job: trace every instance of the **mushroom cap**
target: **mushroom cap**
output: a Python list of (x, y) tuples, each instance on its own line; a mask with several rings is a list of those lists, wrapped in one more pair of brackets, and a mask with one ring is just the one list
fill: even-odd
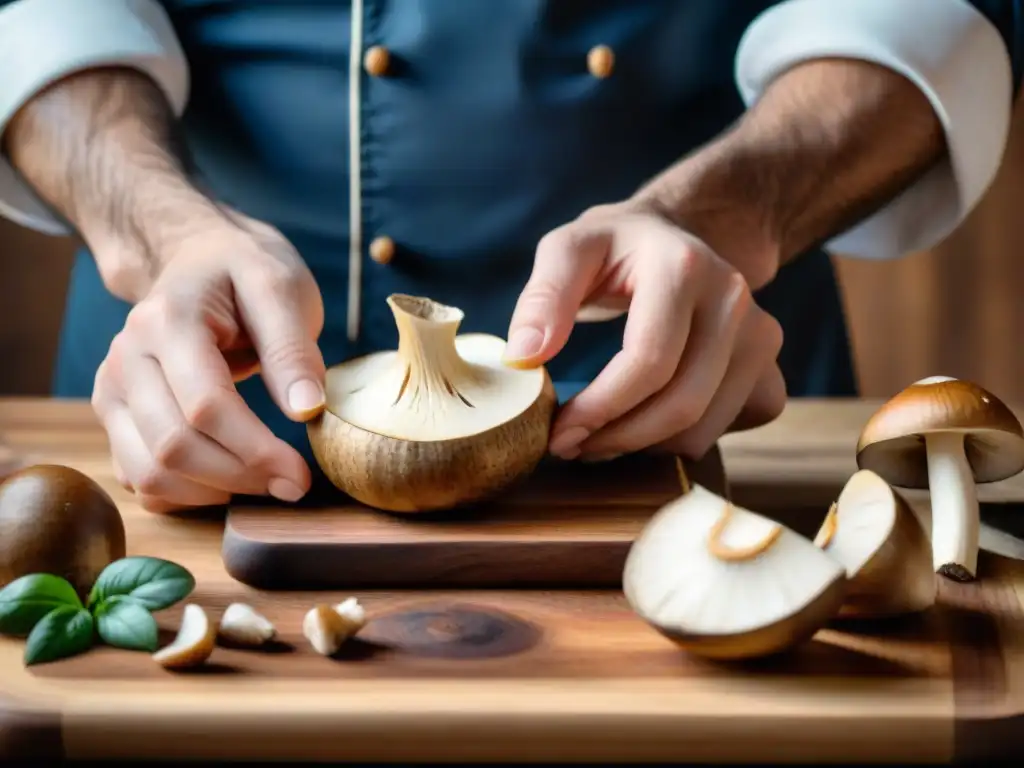
[(1010, 408), (990, 392), (972, 382), (937, 376), (915, 382), (883, 405), (865, 425), (858, 442), (856, 459), (859, 468), (871, 470), (892, 484), (900, 487), (921, 489), (929, 487), (925, 437), (930, 434), (959, 433), (964, 436), (964, 450), (976, 483), (996, 482), (1024, 471), (1024, 429)]

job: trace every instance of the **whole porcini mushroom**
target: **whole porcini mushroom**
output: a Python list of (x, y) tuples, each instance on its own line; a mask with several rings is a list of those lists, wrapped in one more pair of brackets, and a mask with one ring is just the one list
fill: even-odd
[(806, 538), (772, 520), (737, 506), (695, 483), (689, 492), (666, 505), (653, 516), (634, 542), (627, 557), (623, 578), (624, 595), (634, 611), (655, 629), (689, 652), (713, 659), (726, 660), (768, 656), (794, 647), (809, 639), (841, 611), (847, 584), (845, 568)]
[(63, 465), (33, 465), (16, 470), (0, 483), (0, 587), (30, 573), (46, 573), (64, 578), (71, 584), (82, 599), (86, 598), (99, 574), (111, 563), (126, 555), (126, 535), (122, 518), (114, 500), (96, 481), (78, 470)]
[(938, 583), (933, 569), (930, 539), (920, 521), (905, 499), (878, 475), (869, 470), (860, 470), (851, 477), (830, 510), (814, 541), (826, 554), (836, 559), (845, 567), (849, 581), (846, 598), (840, 616), (863, 618), (877, 618), (921, 612), (935, 604)]
[(857, 445), (857, 463), (861, 469), (870, 469), (896, 487), (928, 489), (931, 501), (931, 536), (934, 572), (961, 582), (976, 578), (980, 521), (976, 484), (999, 481), (1024, 471), (1024, 430), (1013, 412), (994, 395), (974, 383), (936, 375), (914, 383), (886, 403), (865, 425)]
[(426, 298), (393, 293), (387, 300), (398, 330), (398, 350), (373, 353), (332, 367), (326, 374), (326, 410), (306, 425), (313, 453), (328, 479), (343, 492), (369, 506), (393, 512), (409, 513), (456, 508), (489, 497), (531, 473), (546, 452), (557, 397), (546, 368), (515, 369), (502, 361), (506, 341), (488, 334), (457, 334), (464, 312)]

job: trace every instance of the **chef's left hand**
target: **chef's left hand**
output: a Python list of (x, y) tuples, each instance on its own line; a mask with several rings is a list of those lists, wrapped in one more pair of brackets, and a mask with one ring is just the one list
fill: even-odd
[(552, 428), (550, 451), (561, 458), (605, 459), (650, 448), (699, 459), (726, 432), (770, 422), (782, 412), (786, 397), (785, 382), (776, 361), (783, 341), (780, 324), (756, 304), (745, 278), (706, 244), (650, 208), (628, 202), (592, 208), (577, 219), (547, 234), (538, 245), (532, 274), (519, 299), (510, 326), (506, 359), (520, 367), (546, 363), (565, 346), (580, 311), (600, 307), (628, 311), (622, 348), (592, 382), (562, 408)]

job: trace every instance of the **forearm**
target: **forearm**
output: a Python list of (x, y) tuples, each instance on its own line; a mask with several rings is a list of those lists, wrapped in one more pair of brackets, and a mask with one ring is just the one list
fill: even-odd
[(859, 60), (823, 59), (797, 66), (777, 79), (731, 131), (662, 173), (637, 193), (639, 198), (654, 203), (668, 216), (707, 241), (759, 288), (771, 280), (779, 267), (806, 250), (833, 237), (880, 208), (915, 181), (942, 157), (946, 147), (942, 126), (929, 101), (917, 86), (890, 69)]
[(176, 120), (164, 94), (147, 76), (128, 68), (91, 70), (72, 75), (38, 94), (15, 115), (4, 134), (3, 148), (8, 159), (35, 191), (79, 232), (94, 254), (108, 287), (123, 297), (132, 299), (159, 268), (162, 256), (168, 253), (167, 243), (218, 212), (190, 182), (184, 150), (177, 136)]

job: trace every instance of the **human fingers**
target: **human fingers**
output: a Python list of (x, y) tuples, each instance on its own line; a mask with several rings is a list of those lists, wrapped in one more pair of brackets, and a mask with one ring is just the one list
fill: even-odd
[(235, 278), (236, 301), (241, 319), (246, 328), (259, 360), (261, 374), (271, 395), (284, 414), (296, 421), (307, 421), (317, 415), (325, 404), (325, 366), (317, 341), (323, 322), (322, 303), (311, 277), (298, 265), (281, 265), (271, 262), (248, 272), (239, 271)]
[(230, 493), (197, 483), (178, 473), (168, 471), (161, 466), (149, 451), (138, 431), (126, 404), (122, 402), (109, 402), (104, 410), (103, 423), (109, 438), (111, 450), (123, 472), (127, 485), (135, 491), (143, 507), (152, 512), (164, 512), (176, 509), (224, 505), (230, 500)]
[(673, 377), (689, 338), (693, 313), (713, 266), (705, 256), (685, 242), (673, 237), (663, 244), (637, 256), (631, 303), (624, 330), (623, 347), (585, 389), (563, 407), (553, 426), (550, 451), (561, 458), (572, 459), (579, 456), (581, 444), (600, 429), (631, 410), (665, 386)]
[(564, 347), (571, 333), (576, 316), (600, 271), (609, 246), (609, 238), (604, 232), (576, 223), (552, 231), (542, 238), (537, 247), (531, 276), (519, 297), (510, 322), (505, 358), (506, 363), (519, 367), (535, 366), (548, 361)]
[[(736, 365), (729, 361), (745, 351), (733, 350), (742, 328), (756, 307), (746, 281), (738, 273), (730, 272), (717, 279), (722, 287), (712, 289), (700, 298), (693, 320), (693, 325), (682, 359), (670, 381), (660, 390), (629, 412), (597, 431), (580, 446), (582, 457), (606, 458), (640, 450), (656, 444), (701, 422), (710, 404), (723, 396), (723, 378), (727, 378), (727, 371)], [(737, 411), (742, 405), (742, 399), (737, 405)]]
[(206, 436), (232, 454), (254, 475), (260, 477), (267, 492), (283, 501), (294, 502), (304, 495), (311, 481), (309, 470), (299, 454), (289, 445), (275, 436), (251, 410), (236, 390), (228, 364), (217, 346), (213, 331), (205, 324), (198, 310), (199, 300), (185, 294), (174, 296), (159, 294), (148, 298), (133, 309), (125, 326), (142, 349), (157, 361), (185, 422), (192, 430)]
[(767, 421), (778, 416), (785, 403), (785, 384), (776, 360), (783, 341), (782, 328), (773, 317), (758, 308), (749, 317), (722, 383), (704, 414), (697, 422), (662, 443), (659, 448), (687, 458), (699, 458), (734, 424), (744, 410)]
[(188, 423), (171, 390), (158, 360), (143, 351), (129, 349), (121, 357), (126, 405), (141, 440), (156, 463), (168, 474), (180, 474), (200, 484), (217, 490), (240, 494), (261, 495), (267, 492), (267, 479), (260, 471), (248, 467), (235, 455)]
[(780, 367), (776, 364), (764, 369), (752, 393), (741, 412), (726, 430), (726, 434), (753, 429), (772, 422), (782, 414), (787, 401), (787, 386)]

